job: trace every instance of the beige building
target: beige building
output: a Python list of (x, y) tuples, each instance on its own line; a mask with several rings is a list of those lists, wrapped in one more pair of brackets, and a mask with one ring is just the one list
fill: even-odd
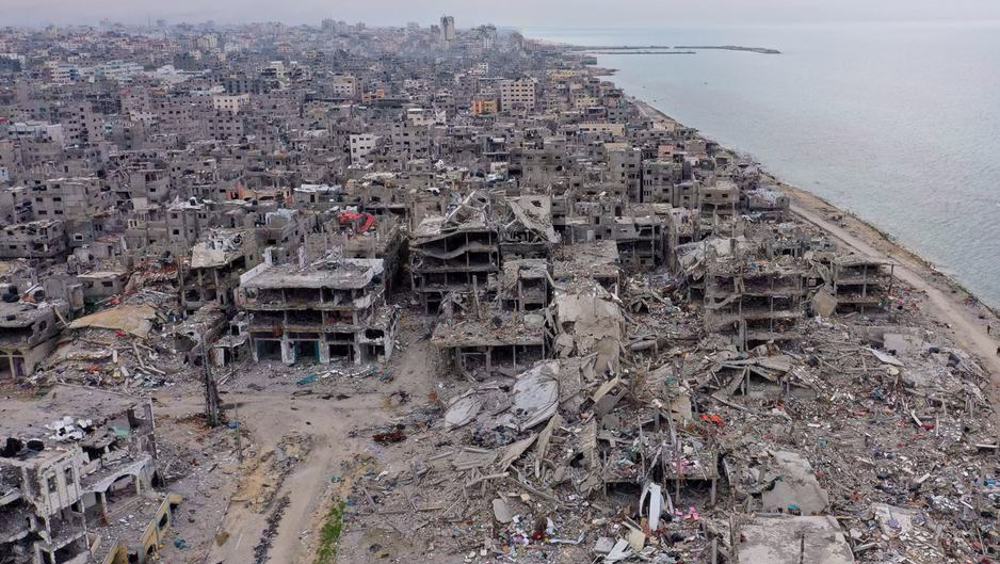
[(360, 91), (359, 83), (356, 77), (349, 75), (338, 75), (333, 78), (330, 85), (333, 96), (338, 98), (349, 99), (356, 99)]
[(529, 78), (523, 78), (521, 79), (513, 79), (503, 80), (499, 82), (499, 89), (501, 109), (506, 112), (517, 109), (522, 109), (530, 111), (534, 110), (536, 102), (536, 98), (537, 80)]
[(212, 105), (214, 110), (229, 112), (233, 114), (239, 113), (250, 101), (250, 94), (241, 94), (239, 95), (218, 95), (212, 97)]

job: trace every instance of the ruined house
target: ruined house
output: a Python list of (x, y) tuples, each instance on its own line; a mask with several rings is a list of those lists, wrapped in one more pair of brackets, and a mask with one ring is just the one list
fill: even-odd
[(752, 347), (762, 343), (794, 339), (799, 336), (794, 330), (798, 322), (805, 314), (804, 303), (807, 289), (805, 282), (810, 269), (805, 262), (792, 256), (785, 255), (767, 257), (764, 249), (757, 247), (746, 249), (736, 246), (726, 255), (721, 255), (715, 246), (709, 246), (704, 275), (705, 329), (728, 338), (739, 347)]
[(545, 316), (540, 313), (517, 314), (500, 310), (491, 310), (487, 313), (479, 314), (473, 305), (467, 315), (457, 315), (453, 318), (440, 321), (434, 330), (431, 341), (438, 349), (446, 352), (456, 367), (461, 373), (480, 379), (501, 374), (514, 375), (547, 356), (548, 349), (546, 343), (550, 339), (545, 326)]
[(554, 246), (560, 241), (552, 225), (552, 197), (539, 195), (522, 196), (505, 198), (497, 207), (502, 215), (497, 223), (501, 226), (500, 235), (500, 249), (502, 260), (521, 258), (532, 259), (544, 259), (549, 257)]
[(393, 289), (405, 255), (406, 238), (398, 219), (392, 215), (375, 216), (371, 214), (346, 211), (336, 213), (336, 218), (327, 224), (323, 234), (306, 236), (307, 251), (312, 256), (320, 256), (329, 250), (346, 258), (382, 259), (384, 263), (386, 285), (389, 290)]
[(571, 245), (562, 245), (555, 250), (552, 265), (554, 282), (558, 286), (563, 287), (577, 280), (586, 279), (591, 279), (608, 291), (617, 294), (620, 282), (621, 272), (619, 261), (618, 245), (613, 241), (605, 240)]
[(831, 266), (833, 292), (836, 298), (836, 311), (843, 313), (854, 311), (862, 313), (866, 311), (877, 311), (886, 309), (888, 297), (892, 290), (894, 275), (894, 263), (878, 260), (858, 254), (836, 256)]
[(60, 315), (64, 318), (68, 313), (68, 306), (63, 302), (48, 302), (41, 304), (2, 301), (0, 305), (0, 381), (18, 381), (31, 375), (40, 362), (51, 352), (55, 345), (55, 338), (59, 331)]
[(6, 225), (0, 232), (0, 259), (14, 258), (55, 258), (64, 254), (67, 250), (67, 242), (64, 222), (57, 220), (39, 220), (20, 224)]
[(780, 257), (787, 260), (766, 260), (751, 254), (738, 254), (728, 257), (710, 256), (705, 273), (704, 294), (706, 330), (718, 333), (730, 339), (739, 347), (750, 347), (763, 343), (797, 338), (794, 328), (800, 318), (804, 317), (803, 303), (806, 291), (804, 281), (806, 269), (800, 262), (788, 257)]
[(549, 262), (543, 259), (517, 259), (504, 261), (500, 279), (500, 286), (499, 291), (504, 309), (511, 311), (533, 311), (543, 309), (549, 305), (552, 289), (550, 283), (552, 278), (549, 269)]
[(722, 218), (730, 217), (735, 215), (740, 197), (739, 187), (729, 179), (718, 179), (712, 184), (705, 185), (700, 188), (698, 199), (700, 211), (703, 217), (711, 217), (716, 216)]
[(251, 231), (242, 229), (213, 229), (191, 249), (189, 267), (182, 279), (181, 299), (184, 306), (189, 312), (195, 311), (204, 305), (214, 303), (225, 309), (235, 310), (235, 291), (239, 284), (240, 275), (257, 265), (260, 261), (256, 240)]
[(156, 465), (155, 428), (151, 402), (138, 402), (122, 394), (63, 385), (55, 387), (41, 402), (10, 402), (0, 423), (0, 561), (13, 564), (33, 564), (109, 562), (112, 553), (124, 551), (128, 562), (147, 562), (159, 546), (133, 537), (128, 529), (114, 526), (123, 513), (133, 518), (144, 509), (132, 502), (137, 496), (156, 497), (154, 486), (160, 482)]

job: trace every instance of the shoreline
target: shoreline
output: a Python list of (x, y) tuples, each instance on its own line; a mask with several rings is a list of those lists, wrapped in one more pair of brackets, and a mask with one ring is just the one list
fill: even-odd
[[(794, 196), (804, 197), (813, 200), (813, 206), (823, 206), (853, 220), (866, 229), (878, 234), (885, 244), (892, 247), (892, 252), (905, 256), (909, 261), (921, 263), (930, 273), (947, 279), (950, 287), (965, 294), (978, 304), (992, 316), (1000, 320), (1000, 301), (990, 302), (983, 299), (958, 279), (955, 274), (944, 271), (935, 263), (901, 241), (890, 232), (863, 218), (855, 211), (841, 207), (811, 191), (785, 182), (776, 174), (764, 168), (756, 156), (746, 151), (738, 151), (705, 135), (696, 127), (690, 127), (656, 107), (652, 103), (637, 96), (626, 93), (625, 97), (638, 106), (644, 108), (668, 122), (696, 130), (699, 137), (717, 144), (721, 148), (734, 154), (747, 156), (757, 165), (763, 175), (785, 191)], [(590, 66), (595, 76), (604, 77), (613, 82), (613, 78), (619, 73), (617, 68), (598, 65)]]
[[(1000, 384), (1000, 340), (995, 337), (1000, 331), (1000, 309), (983, 301), (952, 275), (944, 273), (932, 262), (906, 246), (890, 234), (848, 210), (843, 209), (811, 191), (784, 182), (778, 176), (764, 168), (752, 155), (748, 155), (758, 166), (763, 177), (790, 196), (793, 204), (791, 211), (801, 221), (815, 225), (840, 243), (863, 253), (887, 258), (894, 263), (896, 279), (917, 291), (928, 295), (921, 311), (948, 331), (962, 347), (975, 356), (990, 373), (995, 395)], [(687, 126), (638, 96), (626, 94), (626, 98), (650, 118), (683, 127)], [(987, 323), (999, 330), (991, 335), (986, 334)], [(740, 153), (719, 143), (723, 150), (736, 154)], [(699, 136), (706, 140), (713, 141), (699, 132)]]
[[(892, 251), (905, 256), (907, 260), (919, 263), (933, 275), (947, 279), (950, 285), (967, 295), (1000, 319), (1000, 305), (994, 306), (984, 301), (964, 285), (953, 275), (942, 270), (932, 261), (924, 257), (889, 232), (861, 217), (854, 211), (842, 208), (810, 190), (785, 182), (777, 175), (764, 168), (760, 162), (751, 154), (734, 150), (698, 132), (698, 136), (717, 144), (725, 150), (750, 157), (760, 169), (762, 175), (781, 189), (798, 200), (812, 200), (810, 208), (827, 213), (837, 212), (877, 234), (881, 244), (893, 247)], [(631, 95), (626, 95), (633, 103), (650, 111), (666, 121), (684, 127), (689, 127), (657, 108), (652, 103)], [(606, 76), (613, 76), (616, 69), (604, 69), (610, 71)]]
[(614, 52), (620, 54), (627, 54), (631, 52), (647, 50), (718, 50), (753, 53), (771, 55), (782, 54), (780, 50), (770, 48), (749, 46), (731, 45), (703, 45), (695, 46), (683, 45), (679, 46), (659, 45), (637, 45), (635, 46), (627, 45), (591, 46), (569, 45), (570, 50), (587, 52), (600, 51)]

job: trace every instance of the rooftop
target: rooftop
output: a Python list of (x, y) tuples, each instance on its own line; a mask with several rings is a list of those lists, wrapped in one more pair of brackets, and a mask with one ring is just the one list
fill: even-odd
[(384, 273), (384, 261), (380, 259), (356, 259), (325, 257), (302, 268), (295, 265), (274, 265), (243, 281), (242, 286), (246, 288), (267, 289), (292, 288), (320, 288), (353, 289), (365, 288)]
[(52, 432), (44, 426), (66, 417), (90, 419), (105, 419), (121, 414), (141, 401), (127, 395), (94, 388), (57, 384), (40, 399), (34, 400), (7, 398), (0, 405), (0, 437), (41, 438), (49, 436)]

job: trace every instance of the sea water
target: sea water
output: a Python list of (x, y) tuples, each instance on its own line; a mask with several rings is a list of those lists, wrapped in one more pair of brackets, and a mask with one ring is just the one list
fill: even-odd
[(735, 27), (668, 27), (645, 29), (524, 29), (528, 37), (582, 45), (736, 45), (779, 49), (782, 55), (703, 50), (694, 55), (598, 55), (598, 65), (618, 69), (612, 79), (626, 91), (726, 146), (750, 154), (783, 180), (813, 192), (881, 228), (955, 278), (986, 302), (1000, 307), (1000, 22), (897, 22)]

